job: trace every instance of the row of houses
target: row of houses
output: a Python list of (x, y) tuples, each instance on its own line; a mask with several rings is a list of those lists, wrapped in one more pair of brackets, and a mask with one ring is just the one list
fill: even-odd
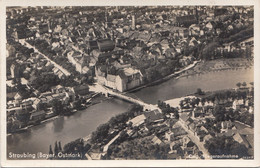
[[(232, 109), (241, 113), (248, 112), (253, 114), (253, 105), (250, 96), (244, 99), (237, 99), (231, 100), (233, 99), (223, 100), (216, 100), (215, 102), (207, 103), (206, 106), (204, 102), (202, 106), (201, 102), (194, 108), (185, 109), (184, 112), (180, 113), (180, 117), (179, 120), (182, 124), (187, 129), (193, 133), (196, 138), (202, 143), (204, 143), (214, 137), (210, 133), (205, 127), (206, 119), (207, 118), (211, 120), (215, 118), (212, 114), (212, 110), (214, 106), (218, 105), (225, 106), (226, 110)], [(250, 155), (254, 152), (252, 150), (253, 144), (253, 128), (245, 124), (241, 123), (238, 121), (225, 120), (220, 122), (220, 133), (216, 133), (215, 136), (225, 136), (232, 137), (236, 141), (246, 146)], [(164, 135), (169, 141), (173, 141), (176, 137), (171, 130)], [(185, 103), (188, 103), (187, 99), (184, 103), (184, 107), (186, 106)], [(217, 128), (218, 126), (215, 124)]]
[(157, 110), (153, 110), (151, 111), (147, 111), (142, 114), (135, 117), (128, 121), (127, 124), (131, 123), (132, 127), (136, 127), (140, 126), (146, 122), (149, 123), (155, 123), (160, 122), (164, 120), (162, 113)]
[(30, 113), (30, 119), (33, 120), (40, 120), (40, 119), (52, 117), (54, 115), (51, 109), (52, 105), (51, 105), (54, 100), (58, 100), (61, 101), (61, 102), (64, 107), (67, 106), (72, 106), (72, 104), (76, 99), (76, 97), (83, 96), (89, 93), (89, 89), (87, 85), (82, 85), (70, 88), (71, 87), (64, 87), (59, 85), (53, 88), (52, 87), (52, 91), (45, 92), (36, 97), (32, 97), (27, 99), (22, 99), (18, 92), (14, 97), (14, 100), (8, 101), (7, 104), (7, 116), (13, 116), (14, 114), (19, 115), (27, 114)]
[(182, 124), (189, 130), (193, 133), (196, 138), (198, 138), (199, 141), (204, 143), (212, 137), (209, 133), (208, 130), (202, 125), (204, 124), (202, 120), (197, 120), (193, 118), (190, 115), (190, 113), (182, 113), (179, 119)]

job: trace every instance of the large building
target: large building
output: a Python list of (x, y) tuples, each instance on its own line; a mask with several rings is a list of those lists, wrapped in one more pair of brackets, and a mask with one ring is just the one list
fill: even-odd
[(88, 65), (86, 59), (80, 52), (71, 51), (67, 53), (67, 57), (69, 62), (73, 64), (75, 66), (76, 70), (77, 71), (82, 74), (85, 74), (89, 72), (89, 69), (87, 65)]
[(131, 68), (125, 68), (122, 70), (120, 70), (116, 78), (116, 82), (117, 90), (121, 91), (122, 92), (134, 88), (143, 84), (143, 75), (140, 71), (140, 70), (135, 69)]
[(135, 15), (132, 15), (132, 19), (131, 26), (132, 30), (135, 30), (136, 24), (136, 22)]
[(189, 27), (190, 25), (195, 24), (198, 22), (196, 16), (194, 15), (186, 15), (184, 16), (177, 16), (176, 19), (176, 23), (174, 23), (178, 26), (180, 26), (183, 25), (185, 27)]
[(17, 64), (12, 64), (10, 68), (11, 76), (13, 78), (20, 78), (21, 77), (20, 73), (21, 75), (21, 70), (19, 65)]
[(106, 71), (105, 67), (101, 66), (102, 67), (96, 68), (96, 75), (98, 83), (100, 84), (119, 91), (122, 92), (135, 88), (143, 84), (143, 75), (140, 70), (134, 69), (130, 67), (121, 69), (115, 74), (110, 74), (106, 73)]
[(114, 42), (112, 40), (108, 39), (104, 39), (100, 40), (97, 40), (98, 49), (102, 52), (106, 52), (114, 50), (115, 46)]

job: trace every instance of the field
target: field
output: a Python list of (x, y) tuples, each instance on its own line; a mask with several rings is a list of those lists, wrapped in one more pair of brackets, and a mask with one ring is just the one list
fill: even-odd
[(202, 73), (212, 71), (218, 71), (228, 69), (246, 68), (252, 68), (253, 66), (253, 61), (245, 58), (232, 58), (228, 59), (221, 59), (206, 61), (198, 63), (195, 67), (183, 73), (182, 76), (193, 75), (198, 73)]

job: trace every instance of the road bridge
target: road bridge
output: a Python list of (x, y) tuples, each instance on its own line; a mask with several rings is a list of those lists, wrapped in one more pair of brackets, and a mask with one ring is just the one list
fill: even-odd
[(137, 104), (145, 108), (143, 109), (145, 110), (159, 110), (159, 112), (162, 112), (160, 108), (156, 105), (146, 103), (141, 100), (133, 98), (124, 94), (125, 93), (120, 93), (113, 90), (105, 87), (101, 85), (96, 83), (96, 84), (89, 86), (90, 90), (91, 91), (99, 93), (103, 93), (104, 94), (108, 97), (110, 95), (116, 97), (117, 97), (124, 100), (132, 103)]

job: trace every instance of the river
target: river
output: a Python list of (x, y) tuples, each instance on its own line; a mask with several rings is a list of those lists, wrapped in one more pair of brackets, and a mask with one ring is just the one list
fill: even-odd
[[(59, 141), (63, 144), (67, 143), (81, 137), (87, 136), (101, 124), (107, 122), (111, 117), (126, 111), (130, 108), (131, 104), (118, 99), (109, 99), (100, 103), (90, 107), (71, 116), (67, 117), (60, 117), (52, 121), (49, 121), (40, 125), (30, 128), (27, 132), (14, 134), (7, 137), (7, 152), (20, 153), (35, 153), (39, 152), (48, 153), (50, 143), (53, 147), (55, 141)], [(220, 71), (210, 72), (203, 74), (190, 76), (177, 79), (171, 79), (158, 85), (145, 88), (130, 94), (135, 97), (137, 97), (148, 103), (156, 104), (158, 100), (167, 100), (187, 95), (196, 92), (197, 88), (200, 88), (204, 91), (211, 91), (232, 88), (236, 87), (236, 83), (244, 81), (248, 83), (253, 81), (253, 68), (249, 69), (226, 70)]]
[(46, 122), (40, 125), (29, 128), (27, 132), (14, 134), (7, 137), (8, 148), (8, 152), (19, 153), (27, 152), (31, 153), (35, 153), (39, 152), (48, 153), (50, 144), (54, 147), (55, 141), (61, 141), (62, 144), (65, 144), (78, 138), (86, 136), (90, 134), (94, 130), (101, 124), (107, 122), (111, 117), (121, 113), (125, 111), (130, 108), (131, 104), (118, 99), (108, 99), (98, 104), (91, 106), (85, 110), (79, 111), (73, 115), (69, 116), (62, 116), (58, 118), (51, 121)]
[(160, 100), (164, 101), (167, 100), (184, 96), (197, 92), (197, 88), (201, 88), (204, 91), (212, 91), (233, 88), (235, 88), (238, 82), (247, 82), (249, 85), (249, 82), (253, 82), (254, 77), (253, 68), (249, 69), (250, 68), (246, 69), (229, 70), (215, 71), (209, 72), (202, 74), (198, 74), (190, 76), (183, 77), (176, 79), (171, 79), (161, 84), (150, 87), (145, 88), (136, 92), (131, 93), (131, 94), (148, 103), (155, 104)]

